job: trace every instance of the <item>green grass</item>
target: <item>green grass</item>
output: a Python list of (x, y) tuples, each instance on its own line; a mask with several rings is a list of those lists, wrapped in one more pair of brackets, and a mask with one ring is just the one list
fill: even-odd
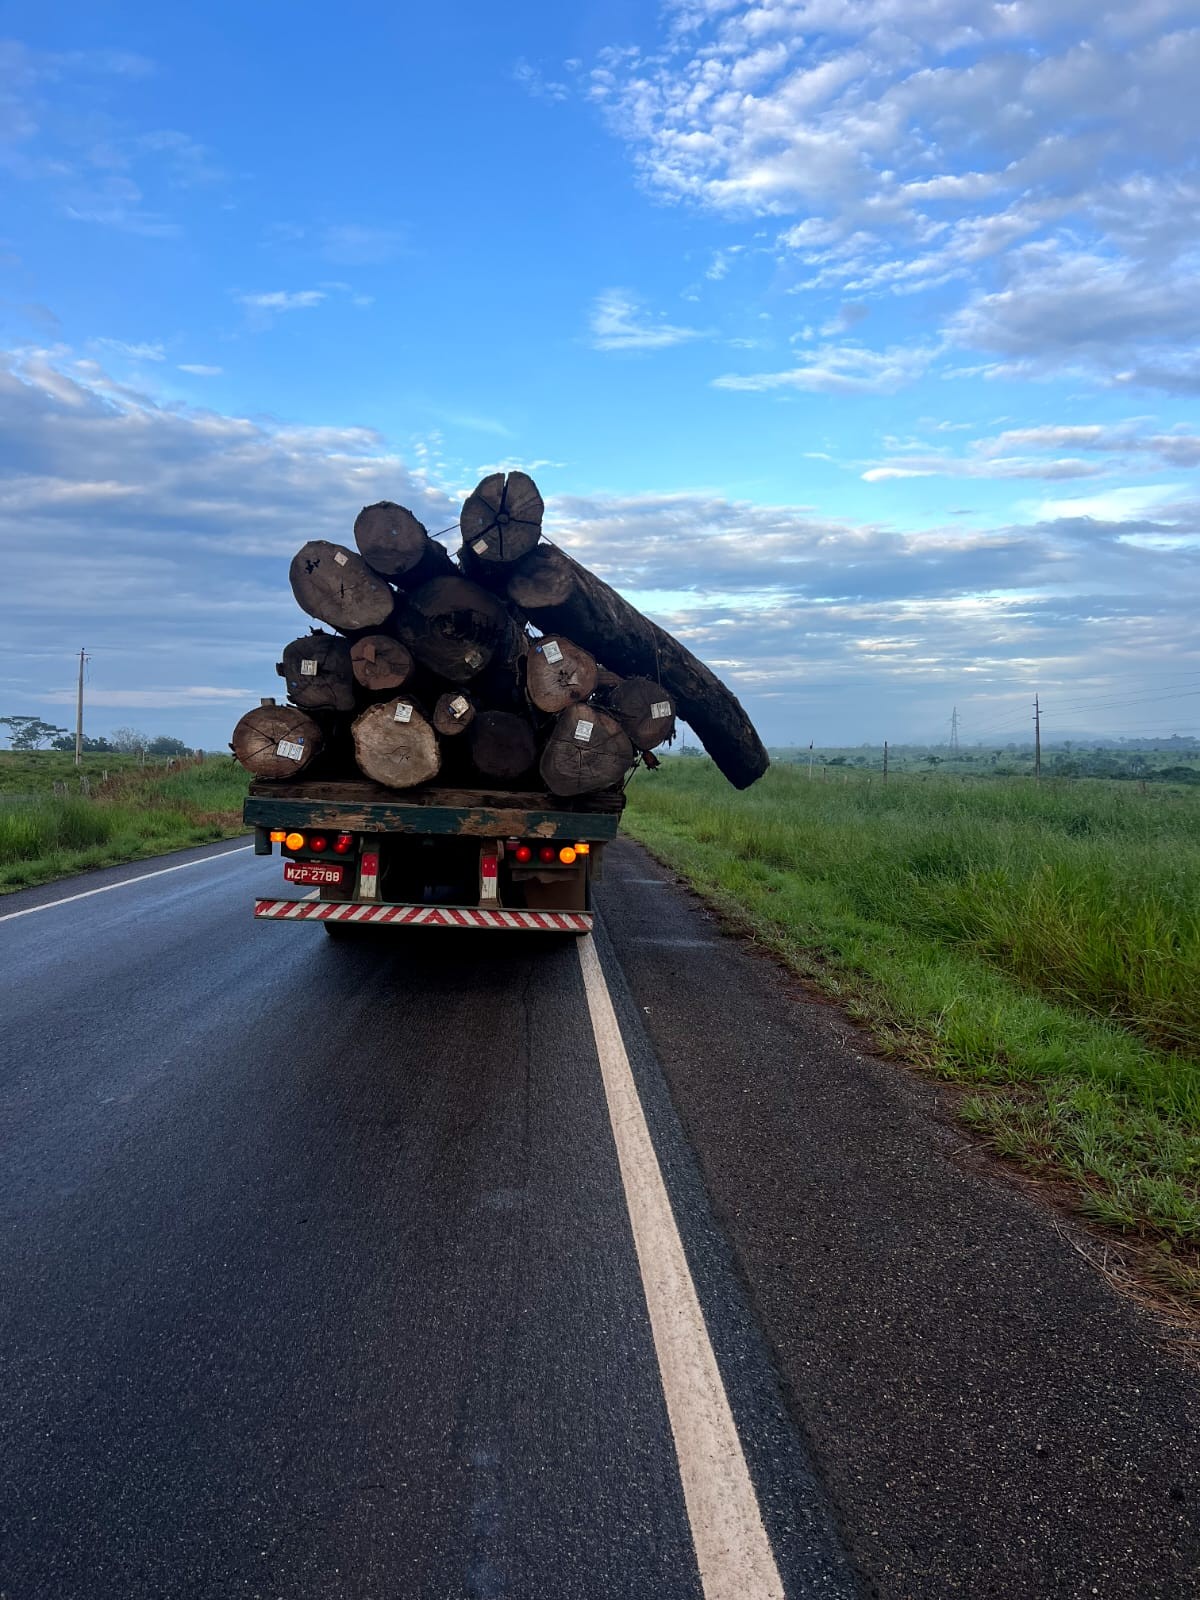
[[(82, 769), (90, 784), (90, 795), (81, 794), (73, 758), (53, 752), (0, 753), (0, 893), (83, 871), (232, 836), (243, 831), (240, 816), (247, 778), (227, 757), (213, 756), (198, 765), (141, 768), (134, 757), (94, 756)], [(54, 794), (54, 783), (70, 783), (67, 796)]]
[(797, 969), (815, 978), (872, 1026), (882, 1045), (968, 1087), (961, 1114), (1010, 1158), (1071, 1180), (1086, 1213), (1174, 1252), (1200, 1248), (1200, 798), (1193, 790), (1074, 781), (1058, 784), (952, 778), (809, 780), (804, 769), (774, 768), (744, 795), (729, 789), (707, 760), (674, 760), (631, 784), (625, 828)]

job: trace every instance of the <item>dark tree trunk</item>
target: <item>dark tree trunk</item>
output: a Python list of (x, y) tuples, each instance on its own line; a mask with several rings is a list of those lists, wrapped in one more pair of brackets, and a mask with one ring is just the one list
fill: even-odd
[(403, 587), (411, 589), (437, 576), (454, 575), (456, 569), (447, 550), (430, 538), (425, 528), (410, 511), (392, 502), (384, 501), (362, 509), (354, 524), (355, 541), (364, 559), (372, 569)]
[(434, 579), (407, 596), (396, 616), (395, 630), (419, 661), (430, 670), (453, 683), (466, 683), (487, 667), (504, 638), (509, 618), (503, 604), (496, 597), (459, 575)]
[(527, 693), (532, 704), (545, 713), (557, 713), (569, 705), (580, 703), (590, 698), (596, 686), (597, 678), (596, 662), (590, 653), (563, 636), (551, 634), (532, 642), (526, 664)]
[(476, 716), (476, 710), (470, 698), (459, 690), (440, 694), (434, 709), (432, 720), (436, 732), (443, 737), (453, 738), (467, 731)]
[(236, 725), (230, 747), (239, 763), (258, 778), (279, 779), (293, 776), (303, 770), (321, 750), (323, 740), (319, 725), (303, 711), (291, 706), (280, 706), (270, 699), (244, 715)]
[(566, 797), (593, 792), (619, 784), (634, 761), (634, 750), (628, 738), (614, 717), (592, 706), (574, 705), (560, 712), (543, 749), (539, 770), (547, 787), (555, 795)]
[(506, 566), (533, 550), (540, 538), (544, 505), (536, 484), (524, 473), (515, 471), (507, 475), (496, 473), (484, 479), (464, 503), (460, 520), (463, 544), (460, 559), (465, 570), (473, 574), (480, 568), (498, 565)]
[(351, 649), (345, 638), (315, 630), (308, 635), (294, 640), (285, 646), (276, 670), (285, 680), (288, 696), (294, 704), (305, 709), (349, 711), (355, 706), (355, 680), (351, 662)]
[(369, 568), (360, 555), (328, 541), (309, 541), (293, 558), (289, 576), (294, 595), (303, 610), (345, 633), (352, 633), (380, 627), (393, 614), (395, 595), (385, 580)]
[(644, 677), (633, 677), (624, 680), (606, 692), (604, 702), (622, 726), (635, 748), (644, 752), (652, 750), (672, 738), (675, 731), (674, 707), (669, 694), (660, 683)]
[(397, 639), (385, 634), (371, 634), (357, 639), (349, 651), (353, 677), (363, 689), (373, 692), (384, 692), (404, 687), (413, 675), (415, 665), (413, 655), (407, 647)]
[(743, 790), (759, 778), (770, 763), (767, 753), (741, 705), (728, 688), (682, 644), (637, 611), (613, 589), (553, 545), (542, 545), (519, 563), (507, 584), (508, 595), (540, 629), (563, 631), (621, 673), (654, 678), (669, 691), (674, 710), (689, 723), (720, 770), (735, 787)]
[(440, 768), (440, 749), (433, 727), (411, 699), (401, 696), (368, 708), (356, 719), (352, 728), (357, 764), (366, 776), (389, 787), (400, 789), (413, 787), (436, 776)]
[(490, 662), (472, 682), (472, 691), (478, 702), (490, 708), (526, 712), (525, 687), (525, 669), (530, 642), (523, 625), (507, 617), (504, 634)]
[(514, 714), (502, 711), (483, 711), (476, 716), (467, 735), (472, 762), (479, 774), (491, 780), (510, 781), (520, 777), (533, 767), (537, 754), (535, 736), (528, 721)]

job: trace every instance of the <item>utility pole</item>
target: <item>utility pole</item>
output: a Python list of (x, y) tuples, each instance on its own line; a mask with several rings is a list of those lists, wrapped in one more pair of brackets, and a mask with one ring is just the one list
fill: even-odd
[(889, 754), (888, 743), (885, 739), (883, 746), (883, 764), (882, 781), (886, 784), (888, 777)]
[(77, 694), (77, 712), (75, 736), (75, 764), (78, 768), (82, 763), (84, 667), (86, 659), (85, 650), (81, 648), (79, 655)]
[(953, 755), (957, 755), (960, 749), (958, 731), (959, 720), (956, 705), (953, 710), (951, 721), (950, 750)]
[(1034, 717), (1035, 731), (1035, 780), (1040, 783), (1041, 773), (1041, 740), (1039, 695), (1035, 692), (1035, 713)]
[(810, 741), (809, 749), (808, 776), (809, 781), (812, 781), (814, 759), (813, 748), (813, 741)]

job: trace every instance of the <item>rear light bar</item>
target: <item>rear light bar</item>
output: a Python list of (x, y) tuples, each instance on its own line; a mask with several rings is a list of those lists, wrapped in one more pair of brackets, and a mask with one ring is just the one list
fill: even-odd
[(271, 841), (282, 845), (284, 853), (293, 855), (305, 851), (319, 854), (331, 851), (335, 854), (345, 856), (353, 854), (356, 848), (356, 836), (346, 833), (332, 834), (319, 830), (313, 830), (305, 832), (276, 829), (270, 832)]
[(508, 853), (516, 863), (524, 865), (536, 861), (538, 865), (554, 866), (561, 865), (568, 866), (574, 864), (578, 857), (590, 855), (590, 843), (585, 841), (559, 846), (543, 843), (533, 843), (508, 840)]

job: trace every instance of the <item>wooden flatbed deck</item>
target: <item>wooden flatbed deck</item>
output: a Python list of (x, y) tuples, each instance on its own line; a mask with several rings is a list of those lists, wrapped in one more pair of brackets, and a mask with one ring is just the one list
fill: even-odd
[(482, 837), (608, 840), (615, 836), (626, 799), (622, 791), (611, 791), (565, 800), (543, 791), (497, 791), (432, 788), (398, 791), (367, 781), (296, 782), (255, 780), (242, 811), (247, 825), (271, 828), (335, 827), (348, 832), (434, 834)]

